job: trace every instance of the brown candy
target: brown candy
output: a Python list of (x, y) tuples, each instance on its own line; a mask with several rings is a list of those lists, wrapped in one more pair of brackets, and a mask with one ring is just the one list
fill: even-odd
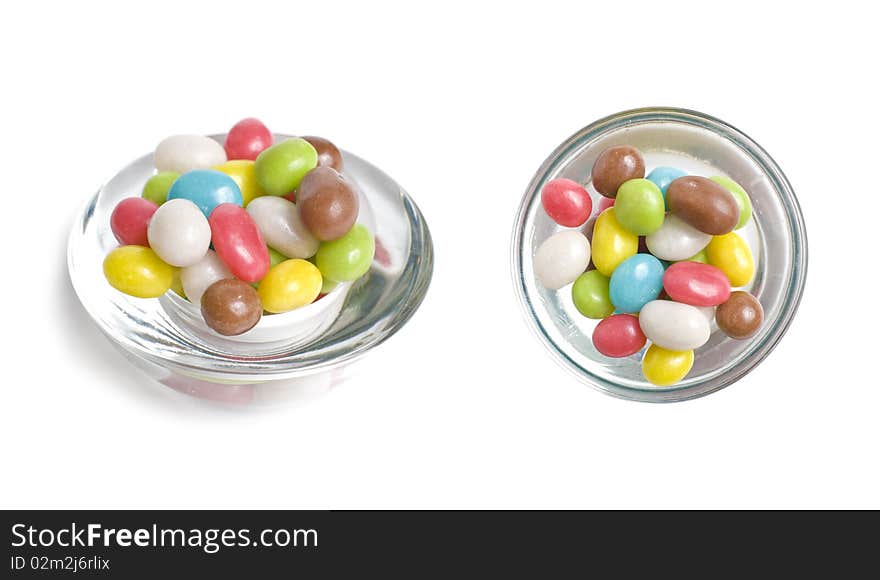
[(259, 321), (262, 315), (263, 309), (261, 301), (257, 292), (249, 283), (236, 279), (224, 279), (215, 282), (206, 289), (201, 299), (201, 309), (203, 317), (208, 326), (220, 334), (228, 336), (239, 335), (253, 328)]
[(635, 148), (628, 146), (616, 146), (604, 150), (595, 161), (591, 173), (593, 187), (601, 194), (610, 198), (616, 198), (617, 192), (621, 184), (632, 179), (643, 178), (645, 174), (645, 164), (641, 153)]
[(342, 172), (343, 164), (342, 156), (338, 148), (330, 141), (321, 137), (313, 136), (306, 136), (302, 138), (310, 143), (316, 150), (318, 154), (318, 166), (322, 166), (331, 167), (336, 170)]
[(303, 222), (315, 237), (322, 241), (330, 241), (340, 238), (350, 230), (357, 220), (359, 208), (358, 195), (348, 180), (331, 167), (317, 167), (306, 174), (297, 191), (296, 204)]
[(762, 324), (764, 315), (762, 306), (756, 298), (747, 292), (743, 291), (734, 291), (727, 300), (716, 308), (715, 320), (720, 330), (730, 337), (736, 339), (744, 339), (753, 336), (758, 330)]
[(726, 234), (735, 228), (739, 220), (739, 208), (733, 195), (721, 185), (704, 177), (694, 176), (685, 176), (671, 181), (666, 193), (666, 206), (667, 210), (698, 230), (707, 234), (716, 235)]

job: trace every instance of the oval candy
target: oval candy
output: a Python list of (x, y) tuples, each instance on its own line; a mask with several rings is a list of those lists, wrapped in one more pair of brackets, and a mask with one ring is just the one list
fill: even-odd
[(272, 196), (265, 196), (254, 200), (247, 206), (247, 211), (257, 224), (267, 244), (288, 258), (298, 258), (305, 259), (313, 257), (319, 248), (320, 242), (309, 230), (302, 221), (298, 207), (293, 203), (282, 197)]
[(713, 237), (706, 248), (706, 253), (709, 263), (724, 272), (733, 287), (742, 287), (750, 283), (755, 273), (754, 259), (750, 248), (744, 239), (734, 232), (723, 235)]
[(153, 215), (148, 226), (148, 240), (150, 246), (162, 260), (173, 266), (184, 267), (190, 266), (201, 260), (206, 253), (211, 242), (211, 228), (201, 210), (193, 203), (186, 199), (172, 199), (160, 206)]
[(586, 269), (589, 263), (591, 254), (590, 243), (584, 235), (578, 231), (572, 230), (567, 230), (556, 233), (545, 240), (539, 247), (534, 256), (534, 270), (536, 277), (540, 284), (549, 289), (554, 290), (561, 288), (575, 281)]
[(147, 199), (136, 197), (124, 199), (117, 204), (110, 216), (110, 222), (111, 230), (119, 243), (123, 245), (136, 245), (145, 246), (149, 245), (147, 231), (150, 220), (158, 208), (157, 204)]
[(244, 281), (231, 278), (217, 281), (210, 285), (204, 292), (200, 301), (202, 315), (207, 325), (219, 334), (227, 336), (233, 336), (242, 334), (253, 328), (261, 320), (263, 309), (262, 302), (256, 290)]
[(712, 236), (704, 233), (691, 226), (673, 214), (667, 214), (663, 224), (658, 230), (647, 236), (645, 242), (649, 251), (659, 259), (671, 261), (684, 260), (699, 253), (711, 241)]
[(557, 178), (546, 183), (541, 192), (541, 200), (543, 208), (550, 218), (556, 223), (565, 227), (578, 227), (582, 225), (589, 219), (592, 212), (592, 199), (586, 189), (578, 183), (570, 179), (562, 178)]
[(228, 160), (255, 160), (259, 154), (273, 144), (273, 135), (262, 122), (255, 118), (246, 118), (235, 124), (227, 134), (224, 145), (225, 152)]
[(732, 293), (727, 301), (716, 308), (715, 319), (720, 330), (733, 339), (743, 339), (751, 337), (760, 329), (764, 316), (762, 305), (753, 295), (743, 291), (737, 291)]
[(201, 135), (173, 135), (160, 142), (154, 153), (154, 163), (157, 169), (161, 172), (169, 171), (181, 174), (197, 169), (206, 169), (222, 163), (227, 160), (224, 148), (219, 143), (208, 137)]
[(107, 255), (103, 263), (103, 270), (105, 277), (112, 287), (126, 294), (141, 298), (154, 298), (162, 295), (172, 287), (175, 275), (175, 269), (164, 261), (150, 248), (137, 245), (117, 247)]
[(616, 314), (601, 321), (595, 328), (592, 335), (592, 342), (596, 349), (602, 354), (609, 357), (618, 358), (630, 356), (640, 351), (646, 343), (646, 337), (640, 327), (638, 317), (631, 314)]
[(329, 242), (322, 242), (315, 256), (315, 263), (319, 269), (322, 276), (331, 280), (339, 282), (353, 281), (366, 274), (369, 270), (375, 254), (375, 242), (373, 236), (363, 224), (355, 224), (347, 234), (340, 238)]
[(296, 204), (303, 222), (316, 238), (322, 241), (330, 241), (340, 238), (348, 232), (357, 220), (359, 209), (358, 195), (351, 183), (332, 167), (317, 167), (305, 175), (297, 191)]
[(615, 207), (610, 207), (598, 216), (593, 230), (592, 243), (592, 260), (597, 270), (610, 278), (616, 267), (624, 260), (637, 253), (639, 241), (637, 236), (620, 225), (615, 216)]
[(701, 176), (684, 176), (671, 182), (666, 192), (666, 207), (673, 214), (700, 231), (712, 235), (720, 235), (733, 231), (739, 220), (739, 208), (733, 194), (719, 184)]
[(164, 171), (156, 174), (149, 178), (142, 191), (142, 197), (151, 201), (158, 205), (162, 204), (166, 201), (169, 190), (175, 180), (179, 177), (179, 173), (168, 171)]
[(168, 193), (167, 200), (182, 199), (189, 200), (199, 207), (206, 218), (210, 216), (215, 207), (223, 203), (231, 203), (239, 206), (243, 205), (243, 196), (236, 182), (228, 175), (214, 169), (201, 169), (185, 173), (175, 180)]
[(593, 187), (602, 195), (611, 198), (615, 198), (621, 185), (628, 180), (642, 178), (645, 174), (645, 166), (643, 157), (637, 149), (629, 146), (615, 146), (604, 150), (597, 158), (592, 168), (591, 179)]
[(731, 285), (727, 277), (720, 269), (707, 264), (686, 261), (673, 264), (665, 271), (662, 279), (663, 287), (670, 298), (675, 301), (694, 306), (716, 306), (724, 302), (731, 296)]
[(749, 197), (746, 191), (738, 183), (727, 177), (721, 176), (709, 177), (713, 181), (728, 190), (734, 197), (739, 209), (739, 219), (735, 229), (740, 229), (748, 222), (752, 214), (752, 205)]
[(657, 258), (649, 254), (637, 254), (625, 260), (615, 269), (610, 279), (609, 289), (611, 302), (619, 313), (635, 313), (640, 311), (645, 304), (656, 299), (663, 288), (664, 272), (664, 266)]
[(207, 288), (217, 281), (234, 277), (227, 267), (214, 251), (209, 249), (203, 258), (195, 264), (181, 269), (179, 277), (185, 297), (195, 304), (201, 304), (201, 298)]
[(591, 319), (603, 319), (613, 314), (615, 308), (610, 299), (609, 285), (610, 281), (608, 277), (594, 269), (583, 273), (575, 280), (572, 289), (572, 299), (575, 307), (584, 316)]
[(644, 377), (652, 384), (663, 387), (673, 385), (681, 381), (690, 371), (694, 362), (694, 355), (693, 350), (685, 350), (681, 351), (666, 349), (653, 343), (647, 350), (642, 360), (642, 369)]
[(645, 236), (658, 230), (664, 222), (665, 206), (661, 190), (652, 182), (646, 179), (633, 179), (623, 183), (618, 190), (614, 206), (616, 219), (626, 229), (639, 236)]
[(315, 265), (305, 260), (299, 259), (291, 259), (280, 263), (272, 268), (260, 282), (257, 290), (265, 310), (274, 313), (286, 312), (312, 303), (317, 297), (322, 287), (322, 275)]
[(675, 351), (693, 350), (700, 347), (708, 341), (711, 330), (710, 324), (703, 312), (693, 306), (668, 300), (655, 300), (646, 304), (639, 313), (639, 319), (641, 327), (646, 336), (654, 343), (664, 348)]
[(255, 168), (257, 181), (266, 193), (270, 195), (283, 196), (297, 189), (305, 175), (317, 166), (318, 160), (318, 154), (313, 145), (301, 138), (291, 138), (271, 146), (259, 154), (255, 161)]
[(267, 246), (257, 225), (245, 209), (235, 204), (225, 203), (217, 206), (211, 214), (209, 221), (213, 246), (219, 258), (224, 262), (235, 277), (247, 282), (257, 282), (265, 276), (270, 266), (270, 259)]

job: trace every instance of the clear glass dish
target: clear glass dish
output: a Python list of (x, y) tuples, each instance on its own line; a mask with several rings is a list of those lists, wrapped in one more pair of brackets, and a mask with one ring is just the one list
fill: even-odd
[[(625, 111), (599, 120), (572, 135), (551, 154), (534, 176), (522, 200), (515, 222), (512, 243), (512, 271), (516, 292), (529, 325), (554, 358), (581, 381), (608, 394), (627, 399), (651, 402), (674, 402), (707, 395), (733, 383), (758, 365), (781, 339), (796, 312), (803, 292), (807, 269), (807, 240), (803, 218), (793, 189), (778, 165), (757, 143), (727, 123), (695, 111), (667, 108), (649, 108)], [(574, 308), (568, 286), (559, 291), (549, 291), (536, 282), (531, 259), (541, 242), (561, 228), (552, 221), (541, 208), (540, 192), (547, 181), (563, 176), (587, 185), (596, 204), (600, 197), (590, 186), (590, 172), (596, 157), (609, 146), (629, 144), (643, 151), (648, 169), (661, 165), (675, 166), (698, 176), (725, 175), (740, 183), (749, 194), (753, 205), (753, 220), (738, 232), (750, 244), (756, 260), (756, 276), (748, 289), (760, 300), (765, 312), (765, 320), (758, 334), (747, 340), (731, 340), (715, 329), (708, 343), (696, 351), (694, 367), (684, 380), (671, 387), (656, 387), (647, 382), (641, 374), (641, 353), (617, 360), (603, 356), (592, 346), (591, 335), (598, 321), (587, 319)]]
[[(341, 285), (314, 304), (283, 314), (264, 316), (256, 328), (239, 337), (223, 337), (206, 328), (196, 307), (170, 291), (158, 299), (141, 299), (127, 296), (111, 288), (102, 275), (102, 262), (107, 253), (118, 245), (109, 227), (109, 215), (120, 199), (139, 195), (145, 181), (154, 173), (152, 153), (139, 158), (119, 172), (87, 202), (71, 231), (68, 247), (68, 265), (71, 282), (83, 306), (104, 333), (135, 364), (150, 375), (177, 390), (216, 400), (226, 400), (222, 393), (209, 392), (216, 388), (269, 382), (290, 383), (323, 371), (338, 377), (340, 367), (360, 357), (395, 333), (411, 317), (425, 296), (433, 271), (433, 245), (424, 217), (405, 191), (386, 174), (361, 158), (343, 150), (344, 172), (360, 189), (361, 211), (359, 218), (375, 235), (377, 252), (368, 275), (353, 283)], [(222, 143), (226, 135), (213, 135), (214, 139)], [(275, 135), (276, 140), (287, 139), (287, 135)]]

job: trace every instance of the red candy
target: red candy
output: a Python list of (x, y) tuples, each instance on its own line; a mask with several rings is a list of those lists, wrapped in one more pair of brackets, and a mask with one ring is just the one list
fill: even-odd
[(595, 327), (592, 337), (593, 344), (600, 353), (606, 356), (616, 358), (629, 356), (640, 351), (646, 344), (646, 337), (642, 331), (637, 317), (631, 314), (616, 314), (604, 319)]
[(247, 118), (236, 123), (228, 133), (224, 146), (228, 160), (254, 160), (265, 149), (273, 144), (273, 137), (268, 128), (260, 121), (254, 118)]
[(570, 179), (558, 178), (547, 183), (543, 188), (541, 194), (542, 205), (547, 214), (558, 224), (567, 227), (578, 227), (586, 222), (592, 211), (592, 200), (588, 192), (581, 185)]
[(727, 276), (719, 269), (714, 266), (697, 262), (684, 261), (672, 264), (666, 271), (663, 278), (664, 289), (672, 300), (695, 306), (714, 306), (724, 303), (731, 295), (731, 285)]
[(121, 245), (136, 245), (149, 247), (147, 232), (149, 221), (158, 208), (158, 205), (151, 201), (140, 197), (133, 197), (122, 200), (114, 209), (110, 218), (110, 224), (112, 232)]
[(270, 267), (270, 259), (268, 248), (258, 227), (249, 214), (240, 206), (230, 203), (224, 203), (219, 205), (212, 211), (208, 221), (211, 229), (211, 239), (216, 253), (235, 277), (246, 282), (257, 282), (265, 276)]
[(614, 206), (615, 200), (614, 198), (603, 197), (599, 201), (597, 205), (597, 209), (596, 214), (597, 216), (610, 207)]

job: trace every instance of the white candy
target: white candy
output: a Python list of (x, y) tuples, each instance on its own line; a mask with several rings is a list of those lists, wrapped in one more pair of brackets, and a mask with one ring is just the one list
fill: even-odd
[(263, 196), (252, 200), (247, 207), (247, 211), (258, 227), (268, 245), (288, 258), (297, 258), (306, 259), (312, 257), (317, 252), (320, 242), (308, 229), (301, 220), (299, 211), (295, 204), (284, 198), (275, 196)]
[(712, 236), (704, 233), (691, 226), (671, 213), (666, 215), (664, 222), (659, 229), (646, 237), (646, 244), (650, 252), (659, 259), (672, 261), (688, 259), (706, 247), (711, 240)]
[(591, 253), (589, 241), (583, 234), (575, 230), (566, 230), (555, 234), (544, 241), (538, 249), (534, 257), (534, 272), (539, 282), (548, 289), (555, 290), (573, 282), (581, 274), (585, 271), (589, 263)]
[(227, 160), (225, 151), (222, 145), (210, 138), (200, 135), (174, 135), (163, 140), (156, 148), (154, 155), (154, 164), (159, 171), (173, 171), (181, 174), (196, 169), (207, 169), (223, 163)]
[(205, 256), (211, 241), (211, 231), (209, 223), (200, 209), (192, 202), (186, 199), (178, 198), (166, 202), (157, 209), (150, 220), (147, 233), (150, 246), (162, 260), (173, 266), (186, 267), (194, 265)]
[(711, 329), (705, 313), (693, 306), (667, 300), (654, 300), (645, 305), (639, 313), (639, 324), (646, 337), (658, 346), (671, 350), (679, 351), (692, 350), (700, 347), (708, 341)]
[(203, 258), (194, 265), (181, 269), (180, 278), (186, 297), (193, 303), (198, 305), (205, 290), (216, 281), (234, 278), (228, 268), (217, 255), (214, 251), (209, 249)]
[(715, 306), (705, 306), (701, 307), (699, 306), (695, 306), (704, 316), (711, 325), (715, 318), (716, 308)]

